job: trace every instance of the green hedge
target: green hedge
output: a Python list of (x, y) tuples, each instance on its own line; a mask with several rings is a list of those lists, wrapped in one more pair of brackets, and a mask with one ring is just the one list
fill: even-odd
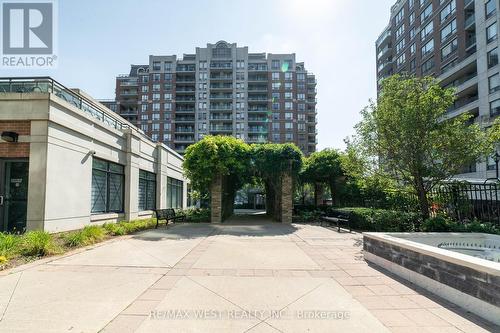
[(357, 230), (366, 231), (389, 232), (409, 232), (414, 231), (421, 221), (418, 213), (407, 212), (379, 209), (354, 207), (352, 208), (345, 208), (333, 209), (333, 210), (344, 213), (351, 213), (351, 218), (352, 228)]
[(425, 220), (422, 226), (422, 231), (429, 232), (468, 232), (483, 233), (500, 234), (500, 227), (491, 223), (483, 223), (476, 220), (466, 223), (460, 223), (450, 219), (443, 216), (438, 216)]

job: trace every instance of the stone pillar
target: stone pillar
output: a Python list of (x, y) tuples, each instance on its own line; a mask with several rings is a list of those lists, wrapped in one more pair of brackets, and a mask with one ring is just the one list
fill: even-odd
[(281, 203), (280, 201), (281, 207), (281, 219), (280, 219), (282, 223), (292, 223), (293, 207), (293, 182), (291, 172), (287, 171), (282, 174), (281, 189)]
[(132, 131), (128, 130), (127, 135), (127, 144), (126, 157), (127, 163), (125, 167), (125, 193), (124, 204), (125, 220), (130, 221), (138, 218), (138, 197), (139, 175), (139, 164), (140, 138), (136, 137)]
[(214, 178), (210, 187), (211, 205), (211, 223), (222, 223), (223, 219), (222, 212), (223, 207), (222, 206), (223, 189), (222, 186), (222, 176), (218, 173)]
[(323, 200), (324, 190), (323, 184), (317, 183), (315, 183), (314, 186), (314, 203), (317, 207), (318, 206), (323, 204)]

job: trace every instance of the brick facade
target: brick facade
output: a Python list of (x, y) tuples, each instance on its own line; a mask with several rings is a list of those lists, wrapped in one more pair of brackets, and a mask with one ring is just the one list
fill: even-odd
[[(7, 143), (9, 142), (0, 141), (0, 158), (28, 158), (29, 156), (30, 144), (27, 142)], [(0, 121), (0, 133), (4, 131), (8, 131), (15, 132), (19, 134), (19, 136), (30, 136), (30, 121)]]
[(222, 209), (222, 190), (223, 192), (222, 185), (222, 175), (215, 175), (210, 188), (211, 201), (210, 205), (211, 209), (211, 223), (221, 223), (223, 218)]
[(290, 172), (284, 172), (282, 176), (281, 200), (281, 210), (280, 208), (281, 219), (280, 219), (282, 223), (292, 223), (293, 205), (293, 180)]

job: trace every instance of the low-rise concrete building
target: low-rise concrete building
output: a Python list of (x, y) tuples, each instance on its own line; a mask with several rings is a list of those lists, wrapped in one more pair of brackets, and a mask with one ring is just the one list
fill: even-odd
[(2, 138), (0, 145), (0, 231), (16, 231), (42, 229), (51, 232), (57, 232), (81, 228), (91, 224), (151, 217), (155, 208), (179, 208), (187, 206), (187, 182), (182, 173), (182, 156), (163, 144), (153, 142), (140, 130), (78, 89), (69, 89), (50, 78), (0, 79), (0, 131)]

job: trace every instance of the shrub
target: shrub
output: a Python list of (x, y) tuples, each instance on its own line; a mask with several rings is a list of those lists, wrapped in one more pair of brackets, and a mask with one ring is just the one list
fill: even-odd
[(186, 217), (186, 222), (198, 223), (209, 222), (210, 222), (210, 211), (209, 209), (201, 208), (190, 208), (177, 212), (180, 214), (184, 214)]
[(55, 254), (61, 252), (60, 247), (56, 244), (52, 235), (47, 232), (41, 231), (30, 231), (21, 236), (20, 247), (20, 253), (25, 256), (42, 256)]
[(66, 236), (66, 245), (71, 246), (69, 247), (84, 246), (94, 244), (103, 240), (106, 236), (106, 231), (103, 227), (99, 226), (85, 226), (84, 228), (78, 231), (71, 233)]
[(457, 226), (454, 226), (456, 223), (442, 216), (436, 216), (425, 220), (422, 226), (422, 231), (429, 232), (448, 232), (453, 231), (457, 229)]
[(0, 256), (4, 257), (7, 259), (15, 255), (18, 251), (20, 237), (17, 235), (5, 233), (0, 233)]
[(419, 225), (420, 218), (418, 213), (368, 208), (355, 207), (353, 208), (348, 208), (334, 209), (335, 211), (344, 213), (345, 214), (351, 214), (351, 218), (352, 228), (364, 231), (395, 232), (410, 232), (415, 230), (415, 226)]

